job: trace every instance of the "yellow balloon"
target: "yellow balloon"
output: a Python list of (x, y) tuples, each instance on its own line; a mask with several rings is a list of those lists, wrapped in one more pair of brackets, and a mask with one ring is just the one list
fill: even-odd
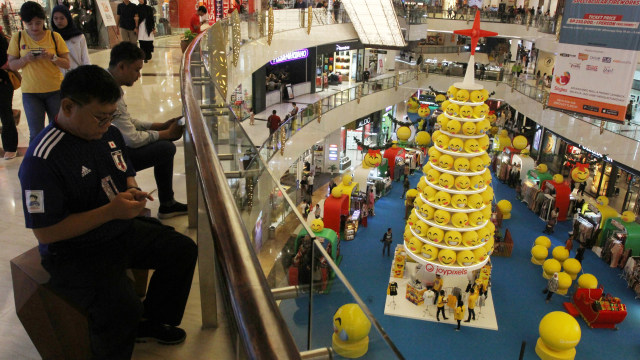
[(431, 137), (428, 132), (424, 131), (421, 131), (417, 133), (415, 140), (417, 145), (420, 146), (427, 146), (431, 141)]
[(556, 174), (554, 175), (553, 176), (553, 181), (558, 184), (560, 184), (564, 182), (564, 179), (562, 175), (560, 174)]
[(337, 198), (338, 198), (342, 197), (342, 193), (343, 193), (341, 188), (335, 187), (334, 187), (331, 192), (332, 197)]
[(562, 351), (575, 348), (578, 344), (581, 338), (581, 330), (579, 324), (575, 318), (567, 313), (562, 311), (554, 311), (544, 316), (539, 325), (539, 333), (543, 343), (553, 350)]
[(544, 236), (540, 236), (536, 238), (534, 244), (543, 246), (548, 249), (551, 247), (551, 241), (548, 237)]
[(626, 211), (622, 213), (622, 221), (625, 222), (630, 223), (635, 222), (636, 216), (632, 211)]
[(310, 226), (313, 232), (316, 233), (322, 231), (324, 228), (324, 224), (322, 220), (320, 219), (317, 219), (313, 220)]
[(527, 139), (523, 136), (521, 135), (515, 136), (512, 142), (515, 149), (520, 150), (524, 149), (528, 144), (528, 143)]
[(532, 259), (531, 260), (534, 264), (539, 265), (543, 264), (544, 261), (548, 255), (548, 249), (545, 247), (541, 245), (535, 245), (531, 250)]
[(456, 261), (456, 255), (455, 251), (448, 249), (443, 249), (439, 251), (438, 258), (441, 264), (451, 266), (449, 265), (453, 265)]
[(352, 176), (349, 174), (345, 174), (342, 179), (342, 183), (346, 186), (350, 186), (352, 182)]
[(411, 136), (411, 131), (409, 127), (405, 126), (402, 126), (397, 129), (396, 133), (398, 140), (405, 141), (407, 141)]
[(581, 275), (578, 279), (578, 287), (581, 288), (592, 289), (596, 289), (598, 286), (598, 281), (597, 279), (594, 275), (587, 273)]

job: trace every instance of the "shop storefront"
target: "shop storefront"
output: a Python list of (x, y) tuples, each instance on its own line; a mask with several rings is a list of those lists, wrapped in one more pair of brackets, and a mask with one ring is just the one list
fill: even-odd
[(358, 41), (329, 44), (316, 47), (315, 70), (315, 92), (319, 92), (327, 89), (331, 86), (339, 85), (352, 82), (362, 81), (362, 70), (364, 58), (364, 46)]

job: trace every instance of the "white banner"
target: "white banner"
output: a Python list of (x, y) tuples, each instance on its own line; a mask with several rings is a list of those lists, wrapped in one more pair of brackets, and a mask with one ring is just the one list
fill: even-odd
[(113, 13), (112, 10), (109, 0), (97, 0), (97, 5), (100, 11), (100, 13), (104, 22), (105, 26), (116, 26), (115, 18)]
[(561, 44), (559, 53), (556, 57), (554, 72), (548, 106), (613, 120), (624, 121), (626, 108), (637, 62), (637, 51), (592, 47), (581, 45)]

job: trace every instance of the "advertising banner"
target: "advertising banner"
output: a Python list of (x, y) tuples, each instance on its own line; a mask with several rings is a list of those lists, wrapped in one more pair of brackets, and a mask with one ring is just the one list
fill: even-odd
[(560, 42), (565, 43), (628, 50), (640, 50), (640, 0), (566, 0), (560, 35)]
[(624, 122), (626, 107), (629, 101), (629, 95), (637, 61), (637, 51), (611, 49), (574, 45), (562, 44), (556, 59), (548, 106), (597, 117)]
[(108, 0), (98, 0), (97, 2), (97, 6), (99, 9), (102, 18), (104, 22), (105, 27), (112, 26), (116, 26), (115, 19), (112, 9)]

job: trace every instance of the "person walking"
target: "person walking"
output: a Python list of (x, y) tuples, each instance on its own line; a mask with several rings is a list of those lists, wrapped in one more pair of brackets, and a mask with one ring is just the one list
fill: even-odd
[(373, 192), (373, 189), (370, 189), (369, 193), (368, 197), (369, 196), (368, 200), (369, 202), (369, 207), (372, 216), (375, 216), (375, 196)]
[(555, 208), (551, 213), (547, 221), (545, 229), (542, 233), (549, 234), (553, 234), (554, 232), (554, 228), (557, 222), (557, 218), (559, 213), (559, 209)]
[(577, 260), (578, 260), (581, 264), (584, 258), (584, 254), (586, 250), (586, 248), (581, 242), (579, 246), (580, 247), (576, 250), (576, 254), (574, 258)]
[(559, 283), (558, 277), (558, 273), (556, 272), (549, 280), (547, 284), (547, 286), (543, 292), (543, 293), (547, 294), (545, 302), (549, 303), (552, 296), (558, 289), (558, 281)]
[(459, 295), (458, 299), (454, 314), (454, 319), (455, 319), (457, 323), (457, 327), (454, 331), (460, 331), (461, 321), (462, 321), (464, 317), (465, 307), (463, 302), (460, 296)]
[(436, 317), (438, 322), (440, 321), (439, 316), (441, 312), (444, 320), (448, 320), (448, 319), (445, 314), (444, 308), (445, 304), (445, 292), (444, 290), (440, 290), (436, 299), (437, 309)]
[(471, 290), (470, 288), (470, 294), (468, 300), (468, 319), (463, 322), (470, 322), (472, 318), (475, 322), (475, 307), (479, 294), (474, 291), (476, 290), (472, 288)]
[[(17, 154), (18, 138), (18, 134), (13, 116), (12, 105), (14, 90), (13, 85), (9, 77), (9, 70), (5, 69), (0, 69), (0, 118), (2, 126), (1, 137), (5, 160), (9, 160), (15, 158)], [(8, 42), (1, 30), (0, 33), (0, 64), (5, 64), (7, 61), (7, 56)]]
[(269, 131), (270, 136), (278, 129), (281, 124), (281, 118), (277, 115), (277, 111), (273, 110), (271, 115), (269, 116), (267, 120), (267, 124)]
[(71, 14), (67, 7), (63, 5), (58, 5), (53, 8), (52, 13), (51, 27), (53, 31), (59, 33), (64, 40), (69, 52), (69, 57), (70, 65), (69, 69), (61, 69), (62, 73), (65, 74), (69, 71), (76, 68), (81, 65), (89, 65), (90, 62), (87, 45), (85, 37), (81, 30), (76, 27), (72, 19)]
[(32, 1), (27, 1), (21, 6), (20, 15), (25, 30), (19, 31), (13, 35), (7, 52), (10, 69), (14, 71), (22, 70), (22, 81), (21, 85), (23, 105), (29, 128), (29, 141), (31, 142), (45, 127), (44, 119), (46, 114), (50, 123), (54, 121), (60, 107), (60, 85), (63, 79), (63, 75), (59, 68), (66, 69), (70, 68), (69, 51), (64, 40), (58, 33), (45, 29), (46, 15), (41, 5)]
[(569, 251), (571, 251), (573, 246), (573, 234), (570, 234), (568, 239), (566, 240), (565, 244), (565, 248)]
[(366, 228), (367, 226), (368, 211), (368, 207), (366, 203), (365, 202), (362, 206), (361, 211), (361, 222), (362, 226)]
[(139, 0), (138, 11), (138, 21), (139, 25), (138, 30), (138, 40), (140, 47), (145, 53), (145, 57), (144, 62), (146, 63), (151, 60), (154, 49), (154, 41), (156, 30), (156, 26), (154, 16), (155, 9), (148, 5), (146, 0)]
[(383, 243), (383, 248), (382, 253), (383, 257), (386, 249), (387, 255), (388, 256), (390, 256), (390, 249), (392, 241), (392, 229), (388, 228), (387, 232), (383, 235), (381, 242)]
[(124, 1), (117, 6), (116, 19), (116, 25), (118, 28), (120, 33), (121, 41), (137, 44), (138, 36), (138, 14), (137, 16), (138, 9), (137, 5), (132, 3), (128, 0), (122, 0)]

